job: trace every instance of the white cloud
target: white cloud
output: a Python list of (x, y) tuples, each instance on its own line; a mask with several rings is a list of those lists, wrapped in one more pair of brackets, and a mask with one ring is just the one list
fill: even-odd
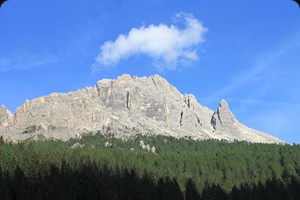
[(179, 63), (182, 64), (188, 61), (198, 60), (197, 50), (196, 48), (199, 44), (204, 42), (203, 35), (207, 30), (199, 21), (190, 14), (180, 13), (176, 15), (176, 22), (182, 21), (184, 27), (181, 28), (176, 25), (171, 25), (169, 26), (164, 24), (144, 26), (137, 28), (132, 28), (127, 35), (119, 35), (117, 39), (114, 42), (110, 41), (105, 42), (101, 47), (100, 53), (96, 58), (96, 62), (93, 66), (95, 70), (116, 65), (121, 60), (139, 54), (143, 54), (148, 56), (153, 59), (155, 65), (159, 70), (168, 69), (175, 69)]

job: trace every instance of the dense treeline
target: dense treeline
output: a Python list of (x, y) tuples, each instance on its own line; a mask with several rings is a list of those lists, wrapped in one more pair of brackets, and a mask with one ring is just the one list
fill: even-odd
[(274, 179), (266, 182), (266, 184), (259, 183), (257, 186), (243, 185), (239, 188), (235, 187), (229, 192), (222, 190), (220, 186), (213, 184), (212, 186), (208, 185), (204, 188), (201, 195), (197, 190), (192, 180), (188, 178), (185, 189), (185, 192), (181, 190), (175, 178), (171, 179), (169, 177), (161, 178), (156, 183), (146, 174), (142, 177), (138, 177), (134, 170), (114, 171), (106, 167), (99, 168), (95, 165), (85, 165), (74, 171), (71, 167), (63, 163), (61, 169), (51, 165), (49, 174), (41, 175), (34, 177), (26, 176), (22, 170), (18, 167), (13, 172), (12, 176), (6, 173), (0, 173), (0, 194), (1, 200), (10, 200), (14, 199), (27, 200), (86, 200), (108, 199), (115, 200), (189, 200), (214, 199), (222, 200), (265, 199), (279, 200), (286, 199), (298, 199), (300, 192), (299, 182), (293, 178), (290, 183), (284, 185), (278, 180)]
[[(159, 136), (138, 136), (126, 141), (109, 136), (100, 135), (86, 136), (81, 139), (74, 139), (65, 142), (52, 140), (44, 141), (28, 141), (17, 144), (5, 143), (0, 140), (0, 199), (297, 199), (300, 194), (300, 145), (252, 144), (241, 142), (229, 143), (225, 141), (197, 141)], [(155, 148), (155, 153), (139, 146), (142, 140), (144, 144)]]

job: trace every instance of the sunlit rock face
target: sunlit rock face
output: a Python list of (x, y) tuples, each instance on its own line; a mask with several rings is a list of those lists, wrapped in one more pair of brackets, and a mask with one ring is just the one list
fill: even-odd
[(113, 134), (117, 137), (127, 139), (137, 134), (152, 135), (162, 135), (171, 136), (179, 138), (184, 137), (201, 140), (205, 139), (242, 140), (251, 142), (276, 143), (281, 143), (282, 141), (269, 135), (249, 128), (239, 123), (235, 117), (231, 112), (226, 101), (222, 100), (216, 111), (212, 111), (206, 107), (201, 106), (193, 95), (183, 95), (173, 86), (163, 78), (157, 75), (149, 77), (132, 77), (128, 75), (122, 75), (115, 80), (109, 79), (105, 79), (98, 81), (95, 87), (90, 87), (65, 94), (55, 93), (29, 101), (28, 100), (12, 114), (2, 105), (0, 112), (0, 135), (7, 140), (23, 140), (43, 135), (47, 138), (52, 138), (64, 140), (74, 137), (79, 137), (85, 133), (94, 133), (99, 132), (103, 134)]
[(8, 110), (6, 108), (3, 104), (0, 108), (0, 126), (1, 128), (9, 126), (12, 122), (12, 117), (13, 117), (12, 113)]

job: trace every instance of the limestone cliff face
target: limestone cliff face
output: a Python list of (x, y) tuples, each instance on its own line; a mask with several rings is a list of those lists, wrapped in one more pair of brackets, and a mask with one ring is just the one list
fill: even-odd
[(215, 112), (199, 104), (193, 95), (183, 95), (173, 86), (160, 76), (156, 75), (149, 77), (131, 77), (128, 75), (122, 75), (115, 80), (109, 79), (105, 79), (98, 82), (95, 87), (88, 87), (84, 89), (64, 94), (54, 93), (50, 95), (27, 101), (13, 115), (2, 106), (0, 113), (0, 135), (9, 140), (23, 140), (43, 135), (48, 138), (53, 138), (66, 140), (72, 137), (80, 137), (81, 134), (89, 132), (94, 133), (99, 131), (104, 134), (110, 133), (125, 139), (130, 137), (136, 134), (165, 135), (176, 137), (187, 137), (193, 139), (209, 139), (242, 140), (253, 142), (264, 142), (268, 143), (277, 142), (283, 142), (278, 139), (261, 132), (246, 127), (239, 123), (229, 109), (226, 101), (222, 100), (218, 108)]
[(6, 108), (3, 104), (0, 109), (0, 127), (3, 128), (9, 126), (12, 122), (12, 117), (13, 117), (12, 113), (8, 110)]
[(222, 100), (217, 109), (212, 116), (211, 123), (214, 129), (218, 134), (222, 134), (226, 133), (233, 136), (235, 135), (238, 136), (240, 131), (239, 128), (239, 123), (235, 117), (231, 112), (229, 109), (227, 102), (224, 100)]

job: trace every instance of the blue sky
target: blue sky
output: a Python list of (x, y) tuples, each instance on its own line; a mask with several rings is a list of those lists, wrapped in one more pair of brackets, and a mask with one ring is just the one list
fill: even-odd
[(129, 0), (113, 0), (109, 1), (97, 0), (74, 1), (68, 0), (29, 0), (23, 1), (9, 0), (0, 7), (0, 104), (5, 104), (12, 112), (27, 99), (31, 99), (54, 92), (66, 92), (94, 85), (96, 81), (105, 78), (114, 78), (125, 73), (138, 76), (148, 76), (159, 73), (183, 93), (193, 93), (201, 104), (215, 110), (222, 98), (229, 102), (231, 109), (240, 122), (253, 128), (267, 132), (288, 142), (300, 143), (300, 134), (298, 120), (300, 109), (300, 8), (291, 0), (256, 0), (248, 1), (229, 0), (225, 1), (213, 0), (151, 0), (147, 1)]

